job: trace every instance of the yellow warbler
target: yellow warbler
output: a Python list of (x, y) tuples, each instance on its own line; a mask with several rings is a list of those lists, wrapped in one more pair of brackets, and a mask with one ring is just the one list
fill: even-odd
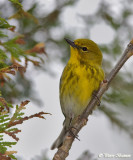
[(75, 119), (80, 115), (81, 115), (87, 106), (91, 98), (94, 91), (97, 91), (100, 85), (104, 78), (104, 73), (101, 65), (102, 63), (102, 54), (96, 43), (91, 40), (87, 39), (78, 39), (74, 41), (74, 42), (68, 39), (65, 39), (70, 46), (71, 51), (71, 55), (69, 60), (62, 74), (60, 81), (60, 102), (62, 111), (65, 117), (64, 123), (63, 124), (63, 128), (59, 136), (50, 149), (59, 148), (62, 144), (65, 136), (69, 128), (73, 126)]

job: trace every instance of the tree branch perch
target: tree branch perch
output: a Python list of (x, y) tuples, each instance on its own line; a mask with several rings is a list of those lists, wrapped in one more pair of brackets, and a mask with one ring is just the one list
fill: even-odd
[[(100, 87), (99, 91), (98, 91), (96, 96), (100, 99), (101, 97), (105, 92), (108, 88), (110, 84), (124, 64), (133, 54), (133, 38), (130, 43), (127, 46), (127, 47), (124, 52), (122, 56), (115, 66), (111, 71), (106, 77), (103, 83)], [(86, 124), (88, 116), (90, 115), (97, 104), (98, 100), (97, 98), (93, 97), (92, 98), (90, 102), (83, 113), (82, 114), (77, 120), (72, 129), (72, 132), (75, 134), (73, 135), (77, 135), (83, 126)], [(62, 145), (55, 154), (53, 158), (53, 160), (65, 160), (65, 158), (69, 155), (69, 151), (71, 148), (73, 142), (75, 138), (68, 132)]]

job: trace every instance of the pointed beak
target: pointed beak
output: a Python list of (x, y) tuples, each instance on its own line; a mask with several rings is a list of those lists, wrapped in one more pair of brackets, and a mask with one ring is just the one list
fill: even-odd
[(74, 48), (78, 48), (73, 41), (70, 40), (66, 38), (64, 38), (68, 44)]

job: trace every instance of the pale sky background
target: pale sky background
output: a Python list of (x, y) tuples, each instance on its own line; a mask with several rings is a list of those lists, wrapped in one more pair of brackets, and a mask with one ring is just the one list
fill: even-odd
[[(26, 115), (30, 115), (41, 111), (48, 112), (52, 114), (52, 116), (46, 114), (46, 120), (42, 120), (37, 118), (32, 119), (27, 121), (18, 127), (23, 130), (18, 135), (20, 139), (17, 145), (12, 149), (18, 151), (18, 155), (22, 157), (23, 160), (29, 160), (36, 155), (40, 155), (42, 150), (47, 149), (48, 157), (52, 158), (56, 151), (56, 150), (51, 151), (50, 148), (52, 144), (55, 140), (59, 134), (62, 128), (64, 117), (61, 111), (59, 101), (59, 81), (62, 71), (64, 67), (60, 62), (54, 61), (51, 66), (57, 75), (53, 77), (48, 74), (44, 72), (40, 73), (37, 72), (33, 73), (34, 79), (34, 86), (38, 93), (41, 99), (44, 103), (44, 107), (40, 108), (31, 102), (28, 106), (26, 110)], [(68, 156), (67, 160), (76, 160), (85, 150), (89, 150), (93, 153), (98, 160), (98, 156), (101, 153), (118, 154), (116, 153), (127, 154), (132, 154), (133, 142), (130, 142), (130, 139), (127, 134), (117, 128), (111, 124), (108, 120), (103, 114), (99, 114), (98, 110), (95, 110), (92, 116), (90, 116), (87, 126), (84, 127), (79, 134), (79, 137), (81, 141), (75, 140), (70, 151), (69, 158)], [(64, 30), (71, 30), (71, 28), (76, 28), (76, 34), (75, 32), (77, 38), (82, 38), (82, 32), (88, 37), (85, 27), (81, 20), (76, 17), (76, 13), (77, 14), (87, 15), (92, 14), (96, 11), (101, 0), (95, 0), (91, 1), (87, 0), (79, 0), (75, 7), (67, 7), (64, 11), (62, 15), (62, 19), (64, 26)], [(101, 44), (106, 42), (108, 44), (112, 40), (115, 33), (110, 27), (106, 25), (103, 22), (92, 28), (90, 33), (90, 38), (97, 43)], [(44, 6), (44, 12), (48, 10), (54, 5), (55, 1), (53, 0), (40, 0), (40, 6)], [(120, 0), (117, 1), (113, 0), (109, 2), (112, 3), (114, 7), (112, 7), (114, 14), (119, 14), (119, 9), (121, 9)], [(128, 67), (129, 62), (125, 65)], [(47, 45), (45, 50), (48, 50)], [(133, 158), (128, 158), (128, 160), (133, 159)], [(99, 159), (103, 160), (103, 158), (99, 158)], [(25, 4), (25, 9), (27, 9), (26, 6)], [(58, 34), (58, 32), (54, 34)], [(28, 3), (28, 1), (25, 2)], [(125, 158), (119, 158), (124, 159)]]

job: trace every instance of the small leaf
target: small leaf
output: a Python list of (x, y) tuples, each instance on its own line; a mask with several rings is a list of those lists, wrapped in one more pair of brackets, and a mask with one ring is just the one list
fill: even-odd
[(9, 36), (5, 35), (1, 30), (0, 33), (0, 37), (2, 38), (7, 37)]
[(25, 51), (28, 53), (42, 53), (46, 54), (45, 49), (44, 50), (45, 44), (43, 43), (40, 43), (36, 44), (32, 49)]
[(5, 60), (7, 57), (6, 53), (1, 49), (0, 50), (0, 60)]
[(16, 43), (20, 44), (21, 45), (27, 44), (26, 43), (22, 38), (18, 38), (16, 41)]
[(17, 158), (13, 155), (9, 155), (10, 158), (17, 160)]
[(9, 24), (5, 19), (0, 17), (0, 28), (9, 28), (13, 26)]
[(5, 147), (0, 143), (0, 153), (3, 154), (6, 152), (7, 148)]
[(11, 53), (12, 57), (18, 60), (18, 61), (22, 61), (20, 59), (20, 56), (24, 56), (25, 57), (24, 51), (21, 49), (19, 45), (15, 43), (15, 42), (18, 37), (15, 38), (10, 40), (4, 43), (3, 44), (4, 47)]
[(12, 145), (14, 145), (18, 142), (1, 142), (1, 145), (5, 146), (12, 147)]
[(8, 64), (3, 63), (5, 62), (0, 61), (0, 69), (8, 66), (6, 65)]
[(8, 132), (13, 131), (17, 131), (19, 129), (17, 128), (12, 128), (7, 130)]
[(24, 17), (31, 20), (36, 24), (39, 24), (39, 22), (37, 18), (28, 12), (25, 12), (22, 8), (20, 9), (19, 10), (19, 11), (13, 15), (8, 18), (9, 19), (10, 19), (14, 18), (19, 19), (23, 17)]
[(14, 32), (16, 27), (17, 26), (12, 26), (12, 27), (8, 29), (13, 32)]
[(22, 7), (21, 2), (20, 4), (18, 0), (8, 0), (11, 2), (17, 7), (15, 8), (21, 9)]
[(29, 103), (31, 101), (27, 100), (24, 100), (26, 101), (22, 101), (20, 106), (23, 107)]
[(26, 70), (25, 66), (23, 66), (18, 63), (14, 61), (13, 65), (11, 66), (10, 67), (10, 68), (14, 68), (15, 70), (19, 71), (22, 76), (23, 76), (24, 72), (26, 72)]

